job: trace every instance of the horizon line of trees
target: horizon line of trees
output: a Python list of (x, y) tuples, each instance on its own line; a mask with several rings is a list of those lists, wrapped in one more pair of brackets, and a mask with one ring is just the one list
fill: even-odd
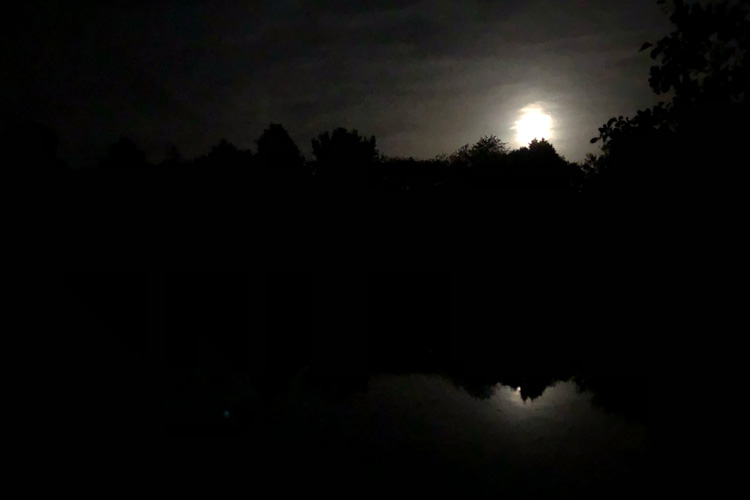
[[(375, 137), (361, 136), (358, 131), (340, 127), (312, 138), (313, 159), (307, 161), (282, 125), (273, 123), (258, 137), (256, 151), (242, 150), (223, 139), (206, 154), (185, 161), (175, 147), (160, 164), (149, 164), (144, 153), (129, 139), (123, 138), (111, 146), (98, 166), (97, 171), (191, 171), (205, 173), (240, 171), (260, 178), (278, 176), (311, 185), (409, 190), (416, 188), (471, 187), (522, 188), (552, 188), (588, 193), (622, 193), (630, 195), (657, 190), (665, 192), (684, 180), (706, 186), (738, 173), (737, 160), (746, 156), (744, 141), (750, 132), (746, 92), (750, 87), (750, 51), (747, 46), (750, 29), (750, 6), (745, 2), (721, 0), (705, 4), (680, 0), (657, 0), (669, 16), (675, 30), (655, 43), (645, 42), (640, 51), (651, 49), (650, 56), (657, 63), (651, 68), (648, 83), (657, 95), (670, 94), (671, 100), (637, 112), (633, 117), (612, 117), (598, 129), (599, 135), (589, 142), (602, 144), (600, 155), (590, 154), (580, 163), (567, 162), (546, 139), (532, 141), (528, 146), (512, 150), (496, 136), (486, 136), (451, 153), (424, 160), (385, 156), (378, 151)], [(10, 154), (11, 163), (36, 171), (51, 172), (71, 171), (70, 167), (57, 156), (57, 137), (49, 127), (30, 123), (7, 127), (0, 135), (0, 147)]]
[[(207, 153), (190, 160), (184, 159), (176, 147), (170, 148), (165, 159), (157, 163), (149, 162), (145, 153), (129, 138), (123, 137), (109, 147), (107, 153), (94, 168), (77, 170), (81, 172), (145, 171), (188, 172), (207, 174), (237, 172), (261, 177), (282, 172), (312, 184), (345, 187), (365, 187), (407, 190), (417, 188), (434, 188), (455, 186), (500, 187), (502, 183), (509, 184), (511, 179), (527, 181), (528, 187), (542, 187), (543, 181), (557, 188), (578, 189), (583, 170), (581, 165), (567, 161), (546, 138), (532, 140), (528, 146), (512, 149), (494, 135), (484, 136), (473, 144), (467, 144), (450, 154), (441, 154), (427, 160), (385, 155), (378, 150), (375, 136), (365, 137), (356, 129), (337, 128), (330, 132), (325, 131), (311, 140), (313, 159), (306, 159), (282, 124), (271, 123), (256, 141), (256, 151), (240, 148), (223, 138)], [(31, 123), (3, 132), (3, 142), (21, 152), (15, 159), (20, 162), (30, 163), (50, 173), (74, 170), (57, 156), (57, 140), (53, 130), (43, 125)]]

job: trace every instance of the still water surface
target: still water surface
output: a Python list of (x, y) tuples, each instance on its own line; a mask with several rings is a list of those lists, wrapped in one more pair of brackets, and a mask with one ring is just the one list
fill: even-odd
[(284, 436), (289, 455), (294, 455), (299, 462), (289, 461), (312, 472), (319, 480), (322, 469), (339, 479), (343, 476), (369, 482), (371, 488), (390, 488), (410, 484), (422, 492), (509, 493), (565, 497), (598, 496), (623, 496), (644, 487), (647, 479), (648, 427), (646, 422), (625, 420), (621, 415), (607, 413), (591, 404), (591, 393), (579, 391), (573, 381), (556, 382), (536, 398), (523, 400), (520, 389), (497, 384), (486, 399), (475, 398), (449, 380), (435, 375), (412, 374), (408, 375), (378, 375), (369, 380), (369, 391), (348, 393), (346, 397), (313, 384), (304, 376), (297, 377), (277, 401), (269, 433)]

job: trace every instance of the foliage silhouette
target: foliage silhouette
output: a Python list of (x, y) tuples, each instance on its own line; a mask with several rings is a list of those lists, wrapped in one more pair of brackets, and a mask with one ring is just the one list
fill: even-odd
[(367, 178), (368, 186), (377, 189), (409, 190), (414, 189), (461, 189), (465, 188), (514, 189), (559, 189), (574, 192), (578, 191), (582, 174), (581, 167), (567, 161), (556, 153), (555, 147), (545, 140), (532, 142), (531, 149), (508, 150), (507, 145), (494, 136), (485, 136), (473, 145), (465, 145), (449, 155), (441, 155), (429, 160), (417, 160), (413, 158), (394, 158), (384, 157), (371, 169)]
[(521, 189), (558, 189), (576, 191), (581, 168), (569, 162), (559, 155), (553, 145), (544, 139), (540, 140), (534, 139), (528, 146), (509, 151), (503, 144), (499, 148), (483, 139), (467, 151), (475, 187)]
[(250, 168), (253, 159), (252, 152), (248, 150), (241, 150), (225, 139), (221, 139), (219, 143), (213, 147), (209, 153), (196, 159), (196, 165), (200, 168), (214, 170), (236, 170)]
[(295, 143), (289, 134), (282, 125), (272, 123), (261, 135), (256, 141), (257, 147), (257, 151), (256, 158), (260, 167), (272, 170), (286, 170), (299, 171), (303, 170), (305, 165), (304, 159)]
[(467, 143), (448, 157), (448, 162), (453, 166), (457, 168), (475, 169), (486, 168), (499, 167), (508, 151), (507, 145), (494, 136), (484, 136), (477, 142), (470, 147)]
[[(649, 56), (660, 63), (650, 69), (649, 85), (656, 94), (672, 94), (671, 100), (637, 112), (634, 117), (613, 117), (599, 129), (599, 136), (592, 139), (591, 143), (602, 142), (601, 157), (595, 160), (587, 158), (586, 192), (624, 192), (663, 191), (678, 182), (694, 182), (714, 176), (718, 178), (736, 174), (729, 168), (743, 153), (742, 140), (748, 133), (746, 89), (750, 87), (750, 59), (747, 39), (750, 26), (750, 6), (742, 2), (719, 1), (705, 5), (676, 0), (671, 3), (670, 20), (676, 29), (655, 44), (645, 43), (640, 50), (653, 47)], [(722, 169), (709, 168), (718, 164)]]
[(448, 162), (453, 166), (459, 168), (470, 168), (471, 164), (471, 159), (469, 143), (464, 145), (450, 155), (448, 158)]
[(478, 168), (498, 166), (504, 158), (508, 151), (507, 145), (494, 136), (484, 136), (467, 151), (469, 168)]
[(328, 181), (339, 182), (351, 185), (362, 185), (365, 170), (371, 168), (378, 157), (378, 151), (376, 145), (376, 140), (373, 135), (368, 139), (359, 135), (357, 130), (349, 130), (339, 127), (331, 133), (327, 131), (319, 135), (317, 139), (312, 139), (312, 149), (316, 160), (313, 167), (316, 177)]

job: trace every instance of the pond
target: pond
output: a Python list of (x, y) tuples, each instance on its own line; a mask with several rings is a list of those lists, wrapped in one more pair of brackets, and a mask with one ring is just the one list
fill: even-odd
[[(216, 407), (227, 428), (242, 429), (232, 448), (249, 464), (262, 460), (269, 469), (297, 479), (276, 485), (292, 495), (301, 487), (365, 494), (389, 494), (412, 491), (416, 494), (507, 494), (558, 498), (596, 496), (610, 498), (635, 492), (646, 486), (649, 443), (648, 419), (607, 410), (596, 403), (594, 393), (584, 390), (573, 380), (555, 380), (529, 398), (521, 387), (497, 383), (469, 391), (447, 376), (431, 374), (378, 374), (369, 379), (366, 390), (341, 390), (337, 385), (302, 372), (269, 404), (249, 389), (246, 396), (254, 401), (238, 414), (228, 414)], [(645, 391), (640, 380), (632, 382)]]

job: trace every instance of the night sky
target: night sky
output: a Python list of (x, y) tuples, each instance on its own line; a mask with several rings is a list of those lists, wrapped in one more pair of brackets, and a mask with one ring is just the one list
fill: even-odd
[(631, 114), (660, 100), (648, 87), (648, 70), (652, 63), (647, 52), (637, 52), (643, 42), (657, 40), (671, 31), (668, 19), (654, 0), (427, 0), (229, 1), (163, 0), (51, 2), (21, 3), (5, 11), (2, 25), (8, 49), (1, 55), (2, 120), (35, 120), (52, 126), (60, 136), (60, 155), (74, 165), (92, 165), (120, 136), (129, 136), (156, 162), (175, 144), (185, 159), (204, 154), (223, 137), (243, 148), (255, 149), (254, 142), (270, 122), (283, 124), (306, 156), (311, 157), (310, 138), (341, 125), (377, 137), (379, 151), (390, 156), (434, 157), (493, 133), (514, 148), (521, 146), (512, 127), (525, 109), (536, 108), (553, 118), (549, 139), (568, 160), (581, 161), (586, 152), (598, 150), (588, 142), (611, 116)]

